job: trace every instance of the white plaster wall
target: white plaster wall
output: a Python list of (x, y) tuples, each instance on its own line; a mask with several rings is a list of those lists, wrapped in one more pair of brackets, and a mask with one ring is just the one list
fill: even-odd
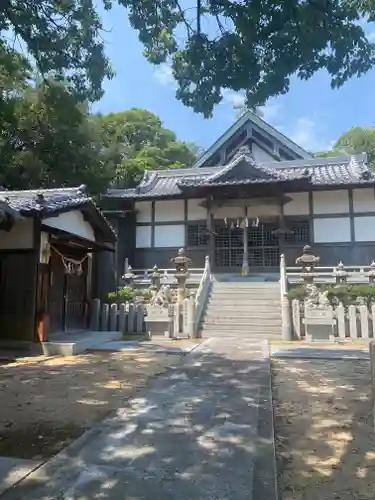
[(350, 217), (336, 217), (334, 218), (322, 218), (314, 219), (313, 223), (314, 231), (314, 243), (330, 243), (349, 242), (351, 241), (350, 222)]
[(137, 226), (136, 229), (136, 248), (150, 248), (151, 246), (151, 226)]
[(347, 190), (336, 190), (334, 191), (329, 191), (313, 192), (313, 214), (328, 214), (349, 213), (349, 194)]
[(284, 215), (288, 216), (309, 215), (309, 197), (308, 193), (288, 193), (286, 196), (292, 200), (284, 205)]
[(180, 225), (175, 225), (165, 225), (155, 226), (155, 247), (163, 248), (174, 247), (185, 247), (185, 225), (179, 224)]
[(33, 248), (33, 219), (23, 219), (16, 222), (10, 232), (0, 230), (0, 249), (3, 250), (29, 249)]
[(184, 200), (161, 200), (155, 202), (155, 221), (157, 222), (180, 221), (184, 222)]
[(135, 205), (135, 209), (137, 212), (136, 217), (136, 221), (144, 223), (151, 222), (152, 218), (152, 202), (150, 201), (144, 201), (140, 202), (136, 202)]
[(43, 225), (53, 228), (59, 229), (92, 241), (95, 241), (95, 233), (93, 228), (84, 218), (82, 212), (77, 210), (62, 213), (55, 217), (47, 218), (43, 220)]
[(188, 213), (187, 217), (189, 221), (200, 220), (206, 220), (207, 218), (207, 209), (199, 205), (205, 200), (203, 199), (189, 199), (188, 202)]
[(354, 212), (368, 212), (370, 211), (375, 212), (375, 195), (374, 188), (359, 188), (353, 190), (353, 208)]
[(259, 145), (254, 142), (252, 144), (252, 152), (253, 156), (256, 161), (261, 163), (264, 162), (275, 161), (275, 158), (267, 152), (260, 147)]
[(375, 216), (366, 216), (364, 217), (354, 217), (354, 224), (355, 240), (358, 242), (375, 242)]

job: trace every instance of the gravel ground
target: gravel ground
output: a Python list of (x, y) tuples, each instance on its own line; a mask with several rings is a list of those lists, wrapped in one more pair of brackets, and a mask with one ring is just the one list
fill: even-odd
[(371, 386), (370, 363), (365, 360), (319, 360), (277, 359), (272, 360), (277, 454), (279, 479), (282, 500), (373, 500), (375, 496), (375, 438), (372, 424), (373, 420)]
[(0, 423), (0, 456), (36, 459), (49, 458), (95, 423), (117, 408), (138, 389), (144, 386), (150, 378), (164, 371), (170, 366), (180, 362), (183, 356), (148, 352), (106, 352), (81, 355), (72, 357), (31, 360), (22, 362), (0, 363), (0, 382), (1, 400)]

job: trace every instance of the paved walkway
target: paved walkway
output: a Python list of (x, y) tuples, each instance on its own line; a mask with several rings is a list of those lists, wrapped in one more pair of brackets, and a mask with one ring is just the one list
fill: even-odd
[(262, 346), (249, 339), (232, 339), (212, 339), (198, 347), (186, 357), (183, 364), (153, 381), (147, 389), (141, 392), (114, 416), (88, 432), (60, 454), (1, 496), (1, 500), (96, 500), (177, 500), (258, 500), (262, 494), (253, 495), (254, 465), (260, 461), (255, 456), (258, 431), (258, 411), (264, 411), (258, 403), (264, 396), (263, 390), (268, 382), (268, 362), (263, 358)]

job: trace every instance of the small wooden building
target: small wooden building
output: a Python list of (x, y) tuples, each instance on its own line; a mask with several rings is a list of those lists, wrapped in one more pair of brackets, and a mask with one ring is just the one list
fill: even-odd
[(84, 330), (88, 328), (89, 299), (96, 294), (97, 282), (95, 278), (95, 256), (99, 252), (113, 252), (116, 244), (116, 234), (94, 202), (85, 192), (85, 186), (75, 188), (21, 191), (0, 191), (0, 341), (46, 341), (56, 332)]

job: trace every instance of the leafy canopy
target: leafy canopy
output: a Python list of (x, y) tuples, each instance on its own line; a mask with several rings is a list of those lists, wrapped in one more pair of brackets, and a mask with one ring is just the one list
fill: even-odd
[(174, 76), (178, 85), (177, 96), (183, 103), (206, 116), (211, 116), (214, 105), (221, 101), (223, 88), (239, 91), (246, 90), (248, 108), (262, 105), (270, 97), (285, 93), (289, 90), (291, 76), (296, 74), (300, 79), (307, 79), (320, 69), (326, 69), (331, 77), (331, 87), (339, 87), (353, 75), (359, 76), (369, 70), (375, 63), (375, 44), (370, 43), (358, 21), (367, 15), (370, 21), (375, 20), (375, 4), (373, 0), (257, 0), (242, 1), (234, 0), (195, 0), (187, 3), (180, 0), (119, 0), (129, 11), (131, 25), (139, 32), (139, 39), (144, 44), (146, 58), (154, 64), (171, 63)]
[(332, 151), (317, 153), (316, 156), (336, 156), (346, 154), (356, 154), (366, 152), (369, 156), (370, 161), (375, 167), (375, 127), (364, 128), (360, 127), (354, 127), (342, 135), (336, 142), (333, 147)]
[(173, 168), (181, 168), (189, 166), (195, 161), (197, 149), (195, 145), (185, 143), (177, 140), (173, 132), (163, 127), (160, 119), (151, 112), (141, 109), (134, 108), (126, 111), (95, 117), (102, 132), (102, 143), (107, 152), (107, 159), (115, 169), (116, 173), (113, 183), (122, 186), (133, 186), (138, 183), (145, 170)]
[(372, 22), (375, 18), (375, 0), (162, 0), (103, 0), (97, 4), (90, 0), (2, 0), (0, 4), (0, 41), (8, 52), (14, 45), (14, 35), (20, 38), (42, 74), (64, 79), (79, 98), (94, 101), (102, 97), (102, 80), (113, 75), (104, 51), (104, 44), (101, 32), (103, 28), (98, 9), (100, 4), (108, 11), (116, 2), (126, 7), (132, 27), (137, 31), (144, 46), (147, 59), (154, 64), (171, 63), (178, 86), (176, 97), (197, 112), (210, 116), (214, 107), (222, 98), (222, 89), (246, 91), (248, 108), (263, 105), (268, 98), (288, 91), (292, 74), (305, 80), (321, 69), (326, 69), (331, 77), (332, 87), (338, 87), (353, 75), (360, 76), (375, 64), (375, 45), (369, 42), (357, 21), (365, 16)]

